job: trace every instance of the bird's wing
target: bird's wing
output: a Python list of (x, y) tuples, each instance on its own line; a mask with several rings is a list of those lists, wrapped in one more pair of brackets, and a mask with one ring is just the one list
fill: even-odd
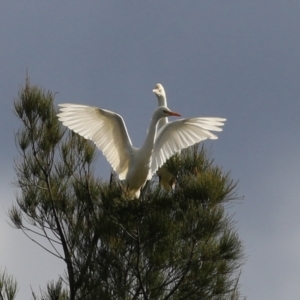
[(121, 180), (125, 178), (128, 170), (130, 157), (132, 153), (132, 144), (125, 125), (123, 118), (119, 115), (113, 112), (95, 107), (83, 105), (71, 104), (59, 104), (60, 109), (60, 113), (57, 115), (62, 124), (87, 139), (91, 139), (103, 153), (111, 165), (114, 170), (119, 176)]
[(222, 128), (219, 126), (223, 126), (226, 119), (222, 118), (206, 117), (208, 118), (195, 118), (181, 119), (165, 124), (157, 133), (156, 137), (152, 156), (151, 169), (151, 173), (154, 174), (158, 168), (164, 164), (166, 160), (182, 149), (186, 148), (206, 139), (217, 139), (218, 137), (209, 131), (222, 131)]

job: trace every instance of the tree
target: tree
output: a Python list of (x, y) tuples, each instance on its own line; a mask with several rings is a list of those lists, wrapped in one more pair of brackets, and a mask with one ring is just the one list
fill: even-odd
[(112, 174), (110, 182), (104, 182), (95, 176), (94, 169), (97, 153), (94, 145), (62, 127), (57, 119), (53, 102), (55, 94), (32, 85), (27, 77), (25, 86), (21, 88), (18, 97), (15, 101), (15, 111), (22, 124), (16, 135), (16, 142), (20, 156), (15, 162), (17, 178), (16, 185), (20, 191), (16, 199), (17, 203), (10, 209), (10, 217), (15, 227), (23, 231), (29, 238), (51, 254), (64, 261), (66, 265), (66, 274), (60, 278), (58, 282), (49, 284), (41, 299), (71, 299), (238, 299), (239, 295), (238, 284), (239, 272), (244, 256), (242, 243), (239, 238), (231, 218), (226, 212), (225, 204), (237, 198), (235, 191), (236, 185), (230, 178), (230, 174), (222, 171), (208, 156), (204, 148), (194, 147), (175, 156), (167, 162), (167, 169), (176, 176), (177, 186), (170, 194), (163, 191), (154, 179), (145, 186), (139, 200), (129, 201), (122, 191), (122, 183)]
[(0, 272), (0, 300), (14, 300), (17, 294), (18, 289), (18, 285), (16, 281), (13, 276), (9, 275), (8, 274), (6, 270), (2, 271), (1, 269)]

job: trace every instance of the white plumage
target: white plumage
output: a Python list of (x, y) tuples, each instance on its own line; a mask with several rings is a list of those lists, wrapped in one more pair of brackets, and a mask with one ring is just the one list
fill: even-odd
[(155, 171), (164, 164), (166, 160), (178, 152), (182, 149), (186, 148), (202, 141), (208, 138), (211, 139), (217, 139), (218, 137), (209, 131), (223, 131), (219, 126), (223, 126), (226, 119), (220, 118), (188, 118), (186, 119), (180, 119), (166, 124), (158, 131), (153, 150), (151, 170)]
[[(163, 166), (158, 169), (156, 173), (159, 178), (159, 182), (163, 188), (167, 191), (170, 191), (175, 185), (175, 179), (173, 175), (167, 170), (165, 166)], [(153, 91), (157, 97), (158, 102), (158, 106), (167, 106), (167, 99), (164, 87), (159, 83), (158, 82), (153, 90)], [(168, 123), (168, 117), (167, 117), (160, 119), (157, 126), (157, 131), (159, 131), (161, 127), (167, 123)]]
[[(172, 129), (172, 133), (169, 139), (173, 139), (173, 145), (175, 145), (176, 150), (169, 150), (173, 153), (178, 153), (182, 149), (194, 144), (195, 139), (191, 139), (189, 138), (195, 134), (198, 135), (199, 142), (208, 138), (212, 139), (216, 139), (217, 137), (211, 133), (206, 130), (219, 131), (221, 130), (216, 126), (220, 126), (224, 125), (221, 123), (227, 119), (213, 118), (194, 118), (192, 119), (186, 119), (191, 121), (186, 121), (184, 127), (182, 124), (182, 120), (177, 120), (181, 123), (173, 125)], [(171, 190), (174, 185), (174, 178), (172, 174), (163, 166), (157, 170), (157, 174), (159, 178), (160, 182), (164, 189), (168, 191)], [(158, 100), (158, 106), (167, 106), (167, 99), (165, 90), (163, 86), (158, 82), (153, 90)], [(180, 135), (182, 127), (187, 134), (184, 134), (181, 136), (182, 144), (176, 147), (176, 136), (174, 137), (174, 133)], [(164, 125), (168, 123), (168, 116), (159, 120), (157, 127), (158, 132)], [(159, 148), (159, 143), (157, 140), (157, 145)], [(188, 127), (188, 123), (190, 122), (190, 127)], [(199, 126), (195, 126), (198, 122)]]
[(113, 112), (95, 107), (83, 105), (71, 104), (59, 104), (60, 110), (58, 117), (61, 122), (70, 129), (87, 139), (91, 139), (103, 153), (121, 180), (125, 180), (128, 193), (130, 198), (134, 197), (139, 198), (140, 190), (144, 185), (147, 180), (152, 178), (153, 174), (164, 164), (167, 159), (182, 149), (188, 147), (208, 138), (213, 139), (218, 138), (208, 130), (222, 131), (221, 127), (226, 119), (220, 118), (197, 118), (181, 119), (168, 123), (164, 124), (156, 134), (156, 129), (158, 121), (162, 118), (170, 116), (181, 116), (177, 113), (173, 112), (168, 108), (164, 106), (158, 107), (153, 114), (145, 141), (141, 148), (137, 148), (133, 147), (124, 122), (121, 116)]

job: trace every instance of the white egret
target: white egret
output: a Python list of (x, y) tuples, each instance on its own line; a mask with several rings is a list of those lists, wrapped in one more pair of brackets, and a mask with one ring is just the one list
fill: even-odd
[[(167, 170), (165, 166), (163, 166), (158, 169), (156, 173), (159, 179), (159, 182), (163, 188), (167, 191), (169, 191), (174, 187), (175, 183), (175, 179), (173, 175)], [(163, 86), (159, 83), (158, 82), (153, 90), (153, 91), (157, 97), (158, 101), (158, 106), (167, 106), (167, 100), (165, 91)], [(168, 117), (167, 117), (160, 119), (157, 126), (157, 131), (159, 131), (161, 127), (167, 123), (168, 123)]]
[(181, 116), (164, 106), (157, 108), (153, 114), (145, 141), (141, 148), (137, 148), (133, 147), (124, 122), (121, 116), (113, 112), (95, 107), (83, 105), (71, 104), (59, 104), (60, 112), (58, 115), (59, 120), (67, 127), (85, 138), (93, 141), (102, 152), (111, 165), (114, 170), (119, 176), (120, 180), (125, 180), (128, 193), (130, 198), (139, 198), (140, 194), (140, 190), (144, 185), (165, 162), (170, 157), (181, 150), (201, 141), (208, 138), (213, 139), (218, 138), (208, 130), (222, 131), (221, 127), (226, 119), (220, 118), (195, 118), (181, 119), (165, 124), (156, 135), (156, 129), (158, 121), (163, 117), (174, 116)]

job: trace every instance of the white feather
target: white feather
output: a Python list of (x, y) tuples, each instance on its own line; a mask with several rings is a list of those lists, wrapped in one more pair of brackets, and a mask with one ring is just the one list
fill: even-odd
[[(120, 115), (110, 111), (91, 106), (72, 104), (59, 104), (60, 110), (58, 117), (61, 122), (70, 129), (87, 139), (91, 139), (103, 153), (121, 180), (125, 180), (129, 196), (139, 198), (140, 190), (148, 179), (165, 163), (168, 158), (183, 149), (208, 138), (213, 139), (218, 138), (209, 131), (221, 131), (220, 126), (223, 126), (225, 119), (219, 118), (193, 118), (177, 120), (168, 124), (166, 116), (181, 116), (177, 113), (173, 112), (165, 106), (158, 107), (153, 114), (145, 141), (142, 147), (138, 149), (133, 147), (123, 119)], [(165, 124), (161, 127), (156, 136), (156, 130), (158, 122), (162, 119)]]

